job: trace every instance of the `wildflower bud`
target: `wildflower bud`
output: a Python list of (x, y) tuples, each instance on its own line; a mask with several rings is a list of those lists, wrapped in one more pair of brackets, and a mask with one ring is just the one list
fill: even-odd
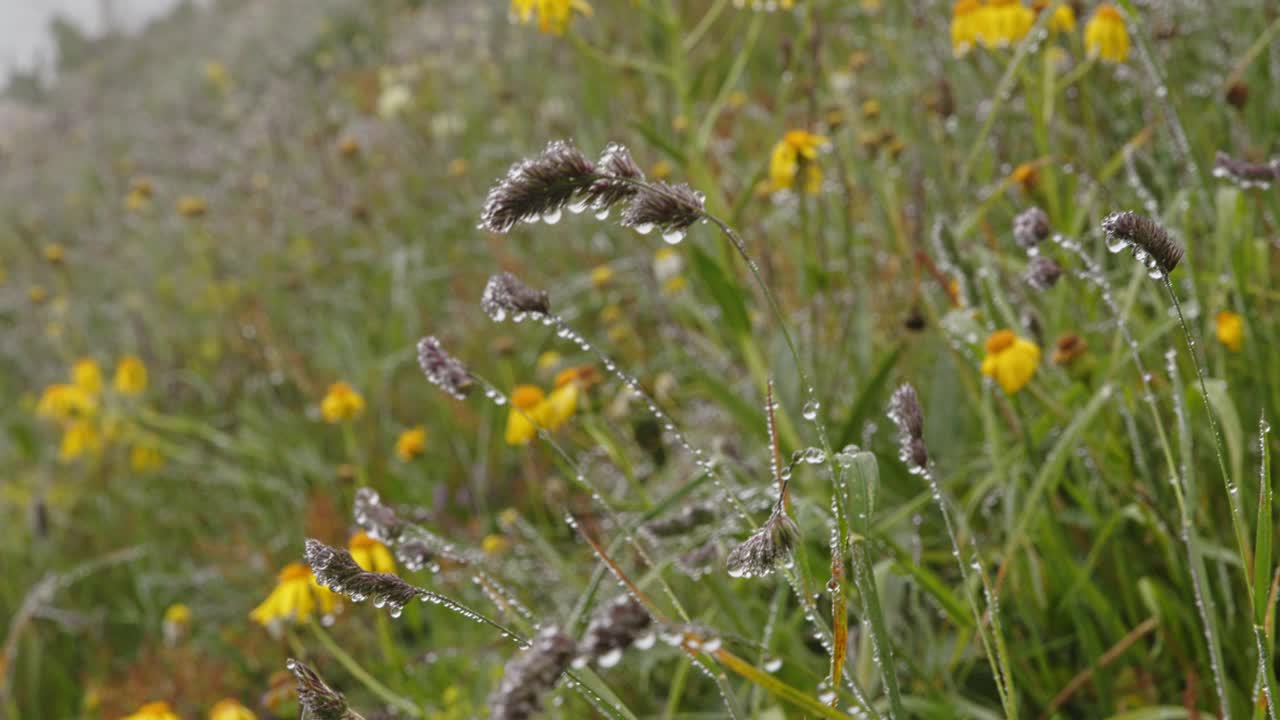
[(1134, 256), (1142, 262), (1154, 273), (1165, 275), (1172, 272), (1184, 254), (1184, 250), (1158, 222), (1130, 211), (1113, 213), (1103, 220), (1102, 225), (1103, 230), (1114, 242), (1109, 245), (1111, 252), (1118, 252), (1126, 246), (1132, 247)]
[(1027, 272), (1025, 277), (1028, 284), (1034, 288), (1043, 291), (1051, 288), (1056, 284), (1062, 273), (1061, 267), (1052, 259), (1042, 256), (1032, 257), (1028, 265)]
[(890, 401), (888, 416), (898, 427), (899, 457), (910, 469), (918, 471), (927, 468), (928, 455), (923, 436), (923, 412), (914, 387), (909, 384), (903, 384), (893, 394)]
[(598, 609), (587, 627), (585, 636), (578, 649), (579, 658), (586, 662), (596, 662), (602, 667), (611, 667), (619, 661), (623, 652), (645, 633), (652, 623), (652, 619), (644, 606), (630, 595), (622, 595)]
[(511, 167), (505, 177), (491, 189), (486, 199), (481, 219), (481, 227), (495, 233), (506, 233), (518, 222), (557, 217), (561, 209), (577, 195), (586, 192), (597, 179), (594, 166), (575, 146), (565, 141), (554, 141), (540, 155), (520, 161)]
[(1057, 339), (1052, 357), (1052, 363), (1062, 366), (1070, 365), (1087, 351), (1088, 345), (1084, 339), (1075, 333), (1065, 333)]
[(622, 214), (621, 221), (622, 226), (632, 227), (643, 234), (655, 226), (666, 236), (682, 237), (688, 227), (703, 217), (704, 195), (694, 191), (686, 184), (675, 185), (659, 182), (639, 189), (631, 204)]
[(627, 200), (634, 196), (638, 190), (637, 182), (644, 182), (644, 173), (634, 160), (626, 147), (616, 143), (609, 143), (597, 164), (598, 173), (601, 177), (592, 184), (586, 194), (588, 202), (598, 211), (604, 211), (622, 201)]
[(372, 597), (377, 607), (387, 606), (394, 617), (410, 601), (424, 595), (424, 591), (411, 585), (392, 573), (377, 573), (364, 571), (347, 550), (328, 546), (314, 539), (306, 539), (304, 559), (311, 568), (317, 583), (358, 603)]
[(363, 720), (362, 716), (351, 710), (342, 694), (332, 689), (310, 667), (299, 661), (290, 658), (285, 666), (296, 677), (298, 701), (303, 710), (302, 715), (315, 720)]
[(488, 700), (490, 720), (526, 720), (537, 715), (541, 709), (541, 696), (555, 685), (562, 673), (567, 670), (576, 650), (573, 639), (552, 625), (542, 630), (527, 649), (512, 658), (504, 669), (502, 680), (497, 690)]
[(1254, 163), (1234, 158), (1220, 151), (1216, 153), (1213, 173), (1215, 177), (1230, 179), (1245, 188), (1256, 187), (1266, 188), (1274, 181), (1280, 178), (1280, 159), (1267, 163)]
[(1031, 249), (1049, 237), (1051, 228), (1047, 214), (1040, 207), (1033, 206), (1014, 217), (1013, 232), (1014, 239), (1018, 246), (1027, 249)]
[(509, 316), (518, 321), (529, 315), (546, 315), (549, 311), (549, 297), (547, 291), (535, 289), (527, 285), (510, 272), (503, 272), (491, 276), (483, 292), (480, 308), (495, 322), (501, 322)]
[(731, 577), (758, 577), (770, 575), (778, 565), (791, 563), (791, 551), (800, 536), (799, 530), (779, 501), (767, 522), (731, 551), (727, 559), (727, 571)]
[(419, 363), (428, 380), (456, 399), (464, 399), (469, 392), (473, 384), (471, 376), (465, 365), (446, 352), (437, 338), (432, 335), (421, 339), (417, 346)]
[(1242, 111), (1245, 107), (1249, 98), (1249, 90), (1248, 85), (1241, 81), (1237, 80), (1229, 85), (1225, 93), (1225, 98), (1228, 104), (1238, 110)]

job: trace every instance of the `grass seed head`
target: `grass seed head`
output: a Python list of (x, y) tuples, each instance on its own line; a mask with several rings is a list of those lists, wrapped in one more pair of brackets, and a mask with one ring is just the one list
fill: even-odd
[(596, 663), (604, 667), (609, 667), (617, 663), (623, 651), (629, 647), (651, 627), (652, 619), (646, 608), (632, 596), (624, 594), (597, 609), (586, 630), (584, 638), (578, 648), (578, 656), (587, 661)]
[(504, 272), (491, 276), (483, 292), (480, 308), (495, 322), (501, 322), (510, 316), (513, 320), (520, 320), (529, 315), (544, 316), (549, 313), (549, 294), (544, 290), (537, 290), (527, 285), (512, 273)]
[(630, 206), (622, 213), (621, 225), (645, 231), (649, 228), (657, 228), (664, 234), (681, 234), (690, 226), (703, 217), (704, 209), (704, 196), (685, 184), (673, 185), (663, 182), (658, 182), (651, 185), (642, 186), (635, 195)]
[(532, 221), (556, 214), (578, 195), (586, 192), (597, 179), (594, 164), (569, 141), (554, 141), (538, 156), (522, 160), (511, 167), (504, 178), (488, 192), (481, 218), (481, 228), (497, 233), (506, 233), (519, 221)]
[(296, 677), (298, 701), (302, 708), (303, 716), (317, 720), (363, 720), (360, 716), (349, 708), (343, 695), (327, 685), (314, 670), (300, 661), (289, 659), (285, 667)]
[(893, 394), (890, 401), (888, 416), (898, 426), (899, 456), (913, 471), (921, 471), (928, 467), (928, 454), (923, 435), (923, 412), (914, 387), (909, 384), (903, 384)]
[(1062, 269), (1058, 263), (1051, 259), (1043, 256), (1035, 256), (1029, 261), (1025, 278), (1028, 284), (1037, 290), (1043, 291), (1052, 288), (1058, 281), (1062, 273)]
[(541, 711), (541, 698), (543, 694), (553, 688), (561, 675), (567, 669), (576, 652), (576, 646), (572, 638), (553, 625), (543, 629), (526, 649), (512, 658), (505, 667), (500, 685), (488, 702), (491, 720), (526, 720), (535, 716)]
[(409, 584), (394, 574), (366, 572), (355, 561), (347, 550), (328, 546), (314, 539), (308, 539), (305, 543), (304, 559), (311, 568), (317, 582), (321, 585), (356, 602), (372, 598), (378, 607), (387, 606), (393, 615), (397, 615), (406, 604), (424, 594), (422, 590)]
[(791, 562), (791, 550), (799, 540), (800, 534), (799, 529), (783, 508), (779, 501), (767, 522), (731, 551), (727, 559), (727, 571), (731, 577), (758, 577), (770, 575), (777, 567)]
[(417, 346), (419, 364), (428, 380), (456, 399), (464, 399), (473, 387), (473, 382), (470, 374), (465, 365), (444, 350), (439, 340), (432, 335), (421, 339)]
[(1154, 271), (1157, 270), (1166, 275), (1172, 272), (1183, 256), (1184, 250), (1159, 223), (1152, 219), (1130, 211), (1124, 211), (1111, 214), (1103, 220), (1102, 227), (1105, 233), (1117, 243), (1111, 246), (1112, 252), (1117, 252), (1126, 245), (1131, 247), (1136, 257)]
[(1046, 213), (1038, 207), (1033, 206), (1014, 217), (1013, 234), (1016, 244), (1025, 249), (1030, 249), (1036, 246), (1049, 237), (1051, 230), (1049, 219)]

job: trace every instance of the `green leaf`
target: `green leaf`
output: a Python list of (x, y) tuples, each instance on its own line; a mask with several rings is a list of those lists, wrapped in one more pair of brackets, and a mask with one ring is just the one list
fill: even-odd
[(748, 336), (750, 331), (749, 318), (744, 298), (745, 292), (723, 269), (716, 261), (698, 247), (691, 246), (692, 267), (700, 282), (711, 294), (721, 312), (721, 319), (727, 329), (735, 336)]
[(869, 380), (862, 384), (862, 390), (853, 405), (837, 437), (835, 448), (839, 449), (854, 441), (858, 433), (872, 412), (881, 405), (880, 399), (884, 388), (902, 350), (903, 346), (899, 344), (881, 358)]
[(1210, 405), (1219, 419), (1224, 437), (1233, 478), (1239, 483), (1242, 476), (1243, 460), (1243, 432), (1238, 413), (1228, 391), (1227, 381), (1207, 377), (1204, 382)]

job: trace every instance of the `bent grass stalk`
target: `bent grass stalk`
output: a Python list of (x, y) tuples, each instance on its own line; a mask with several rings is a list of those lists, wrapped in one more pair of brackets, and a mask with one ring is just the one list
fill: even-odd
[(1196, 604), (1210, 656), (1210, 662), (1219, 703), (1226, 720), (1230, 719), (1230, 707), (1228, 703), (1221, 641), (1216, 622), (1216, 609), (1205, 575), (1202, 549), (1194, 529), (1194, 520), (1188, 503), (1196, 498), (1184, 497), (1184, 486), (1189, 480), (1176, 462), (1167, 430), (1158, 408), (1150, 374), (1139, 352), (1139, 346), (1115, 300), (1112, 288), (1098, 265), (1076, 240), (1054, 234), (1052, 238), (1053, 242), (1076, 256), (1085, 267), (1085, 271), (1076, 271), (1077, 276), (1098, 288), (1103, 301), (1112, 316), (1142, 383), (1144, 403), (1148, 406), (1157, 434), (1157, 442), (1164, 457), (1178, 507), (1181, 527), (1179, 534), (1188, 554), (1189, 563), (1188, 568), (1195, 594), (1199, 600)]

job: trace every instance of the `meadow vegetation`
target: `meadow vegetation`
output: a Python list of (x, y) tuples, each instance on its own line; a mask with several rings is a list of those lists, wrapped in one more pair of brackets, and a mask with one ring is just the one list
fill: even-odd
[(21, 87), (31, 125), (0, 143), (0, 422), (0, 717), (154, 720), (568, 718), (955, 718), (1276, 719), (1276, 564), (1270, 421), (1280, 416), (1279, 297), (1272, 273), (1280, 269), (1280, 13), (1271, 2), (893, 0), (221, 0), (179, 10), (133, 37), (91, 42), (48, 88)]

